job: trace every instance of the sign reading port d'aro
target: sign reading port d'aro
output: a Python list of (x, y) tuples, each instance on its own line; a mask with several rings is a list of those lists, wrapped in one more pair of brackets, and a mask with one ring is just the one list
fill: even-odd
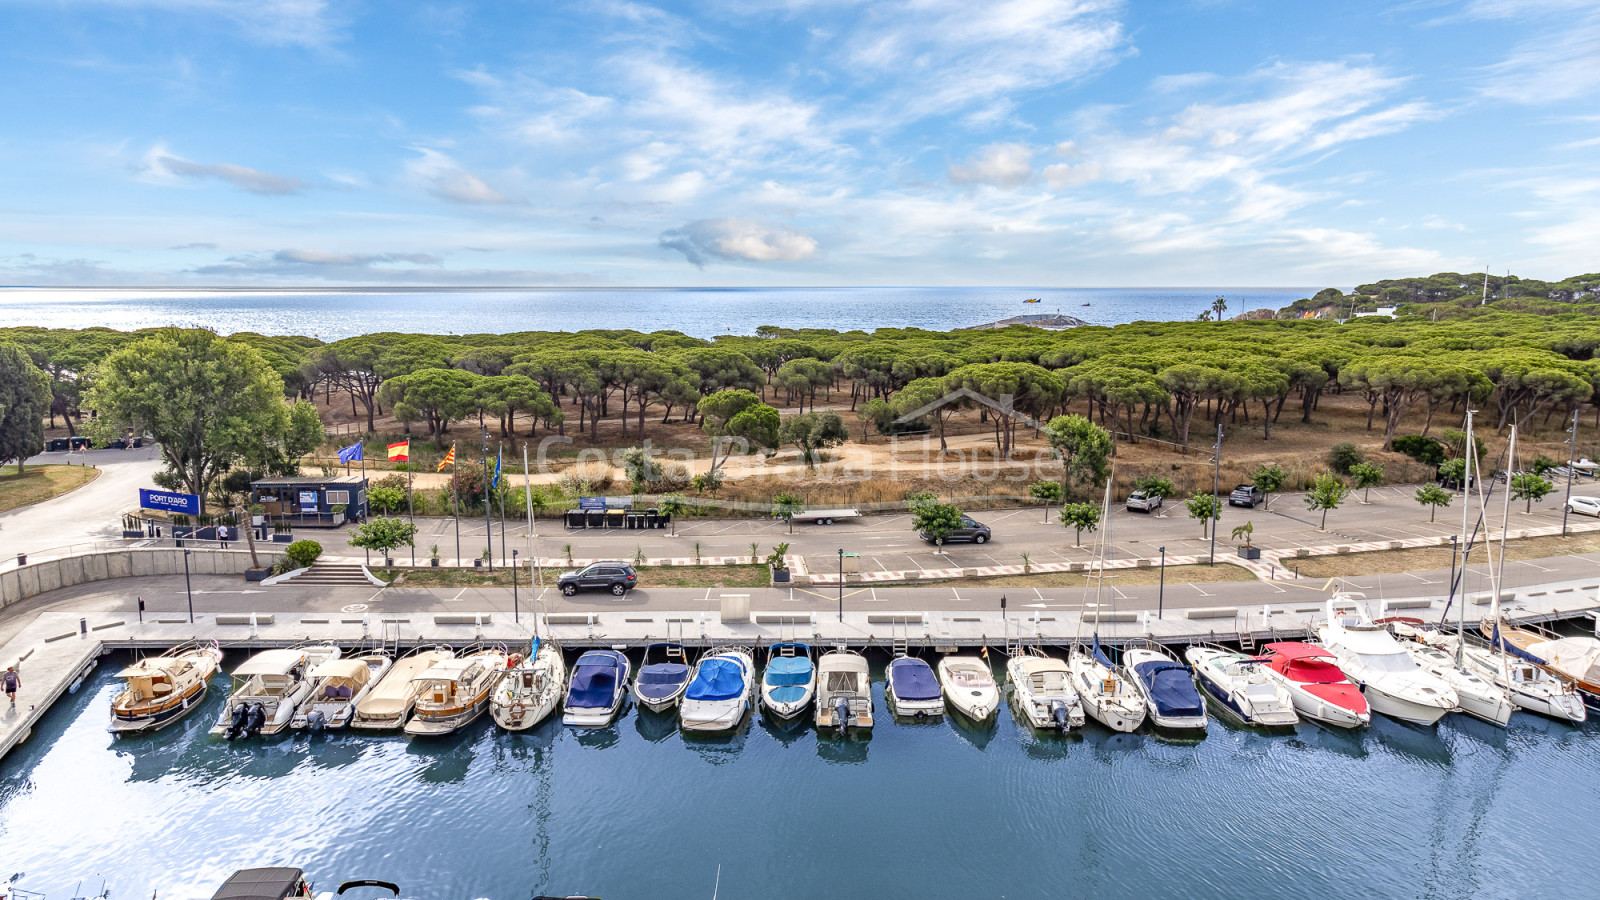
[(198, 516), (201, 512), (200, 498), (196, 495), (192, 494), (145, 489), (140, 489), (140, 508), (175, 513), (181, 513)]

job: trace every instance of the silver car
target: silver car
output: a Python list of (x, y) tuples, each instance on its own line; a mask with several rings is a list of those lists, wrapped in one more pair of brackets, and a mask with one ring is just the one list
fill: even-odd
[(1566, 507), (1571, 513), (1593, 516), (1600, 518), (1600, 499), (1584, 496), (1573, 496), (1567, 502)]
[(1159, 494), (1136, 489), (1127, 499), (1126, 508), (1131, 511), (1143, 511), (1148, 513), (1160, 508), (1163, 502), (1163, 497)]

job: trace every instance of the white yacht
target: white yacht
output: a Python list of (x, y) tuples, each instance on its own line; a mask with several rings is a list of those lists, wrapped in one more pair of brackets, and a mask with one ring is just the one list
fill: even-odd
[(816, 697), (815, 725), (820, 728), (828, 727), (837, 728), (842, 732), (849, 727), (871, 728), (873, 724), (872, 696), (867, 661), (860, 653), (846, 649), (839, 649), (822, 655), (817, 664), (818, 687)]
[(810, 647), (804, 643), (782, 642), (769, 647), (761, 684), (761, 705), (779, 719), (789, 720), (798, 716), (814, 701), (817, 683), (816, 667), (811, 657)]
[(1085, 713), (1077, 690), (1073, 687), (1071, 670), (1064, 661), (1043, 654), (1032, 648), (1023, 648), (1007, 661), (1007, 673), (1012, 691), (1012, 698), (1023, 716), (1034, 728), (1066, 731), (1081, 727), (1085, 721)]
[(1458, 706), (1459, 700), (1455, 690), (1445, 681), (1420, 667), (1387, 629), (1374, 623), (1350, 594), (1339, 594), (1327, 602), (1328, 623), (1318, 627), (1321, 645), (1332, 653), (1342, 671), (1362, 687), (1363, 694), (1373, 710), (1401, 721), (1422, 725), (1432, 725)]
[(1246, 724), (1268, 727), (1292, 726), (1298, 724), (1299, 718), (1290, 689), (1272, 675), (1263, 659), (1216, 647), (1192, 646), (1185, 651), (1185, 656), (1191, 665), (1200, 684), (1218, 705)]
[(378, 731), (401, 729), (412, 714), (417, 696), (425, 685), (416, 678), (436, 664), (454, 658), (454, 651), (441, 647), (419, 648), (395, 661), (388, 671), (364, 697), (355, 703), (349, 727), (353, 729)]
[(1148, 720), (1158, 728), (1186, 731), (1205, 731), (1208, 720), (1204, 700), (1200, 695), (1188, 666), (1181, 663), (1163, 648), (1153, 643), (1123, 649), (1121, 670), (1125, 679), (1133, 684), (1146, 703)]
[(626, 703), (631, 665), (626, 656), (615, 650), (604, 649), (587, 651), (580, 656), (573, 668), (564, 703), (563, 724), (581, 727), (603, 727), (611, 724)]
[(1465, 665), (1458, 665), (1455, 655), (1414, 639), (1399, 642), (1419, 667), (1449, 684), (1458, 694), (1458, 711), (1505, 728), (1516, 707), (1508, 693)]
[(722, 647), (714, 650), (698, 659), (694, 675), (679, 704), (680, 727), (692, 731), (727, 731), (737, 727), (748, 711), (753, 694), (753, 660), (750, 652), (742, 647)]
[[(1513, 655), (1469, 643), (1460, 653), (1465, 663), (1470, 669), (1506, 691), (1517, 708), (1530, 713), (1576, 724), (1586, 721), (1587, 713), (1581, 696), (1571, 684), (1536, 665)], [(1419, 639), (1439, 649), (1454, 658), (1458, 652), (1459, 638), (1455, 635), (1437, 631), (1421, 631)]]
[(976, 656), (948, 656), (940, 660), (937, 671), (947, 705), (975, 722), (983, 722), (996, 715), (999, 704), (999, 692), (990, 667), (984, 659)]
[(887, 667), (885, 683), (885, 698), (892, 715), (917, 718), (938, 717), (944, 714), (945, 706), (940, 683), (932, 667), (922, 660), (914, 657), (904, 656), (892, 660)]
[(490, 699), (490, 714), (497, 724), (508, 731), (526, 731), (552, 714), (566, 689), (566, 668), (559, 646), (548, 639), (535, 638), (526, 657), (519, 654), (508, 660), (507, 671)]
[(1143, 697), (1127, 679), (1123, 678), (1104, 653), (1096, 637), (1090, 649), (1075, 647), (1069, 655), (1068, 666), (1086, 714), (1116, 732), (1132, 732), (1142, 724), (1146, 717), (1146, 707)]
[(309, 673), (314, 686), (311, 696), (296, 710), (290, 728), (316, 730), (345, 728), (350, 722), (355, 708), (390, 669), (393, 661), (386, 653), (376, 652), (353, 657), (329, 660), (320, 664)]
[(204, 702), (211, 679), (221, 666), (222, 653), (215, 642), (182, 644), (160, 656), (143, 659), (119, 671), (117, 677), (123, 679), (126, 686), (113, 697), (108, 731), (116, 734), (155, 731), (181, 719)]
[(233, 671), (231, 693), (210, 733), (230, 740), (257, 735), (275, 735), (287, 730), (297, 709), (312, 693), (314, 684), (309, 671), (327, 661), (339, 658), (340, 650), (332, 645), (315, 646), (267, 650), (253, 656)]
[(508, 657), (504, 651), (497, 649), (481, 649), (438, 663), (414, 678), (422, 687), (415, 700), (414, 714), (404, 727), (404, 734), (414, 737), (451, 735), (476, 720), (487, 710), (491, 694), (504, 674)]

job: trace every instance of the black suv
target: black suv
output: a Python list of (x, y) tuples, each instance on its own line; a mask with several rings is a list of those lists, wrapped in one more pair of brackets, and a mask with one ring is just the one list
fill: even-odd
[(1253, 484), (1239, 484), (1231, 493), (1228, 500), (1229, 506), (1245, 506), (1253, 509), (1264, 497), (1263, 492)]
[[(960, 541), (969, 541), (976, 544), (982, 544), (990, 540), (991, 536), (990, 528), (967, 516), (963, 515), (958, 526), (949, 533), (944, 539), (945, 543)], [(922, 532), (920, 536), (924, 541), (933, 542), (932, 536), (927, 532)]]
[(637, 573), (631, 565), (618, 561), (599, 561), (591, 564), (580, 570), (570, 570), (562, 573), (557, 580), (557, 585), (563, 595), (572, 596), (580, 590), (598, 589), (607, 590), (615, 596), (621, 597), (637, 585)]

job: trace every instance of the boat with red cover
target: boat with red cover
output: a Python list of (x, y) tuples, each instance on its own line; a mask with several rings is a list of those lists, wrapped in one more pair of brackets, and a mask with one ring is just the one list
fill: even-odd
[(1367, 702), (1358, 685), (1354, 684), (1335, 662), (1332, 652), (1319, 645), (1301, 642), (1281, 642), (1264, 645), (1262, 656), (1269, 672), (1288, 688), (1296, 710), (1300, 715), (1332, 726), (1346, 728), (1364, 727), (1370, 724), (1371, 713)]

